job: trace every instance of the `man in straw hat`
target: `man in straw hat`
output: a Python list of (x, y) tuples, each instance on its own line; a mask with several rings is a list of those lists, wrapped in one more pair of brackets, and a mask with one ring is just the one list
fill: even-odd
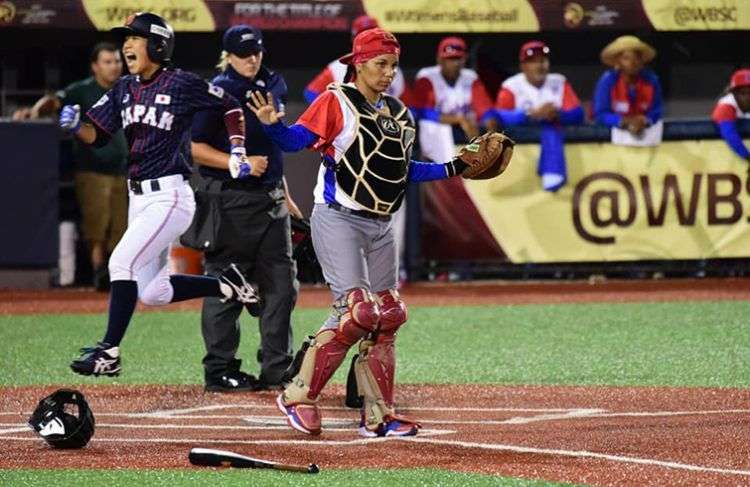
[(655, 58), (656, 52), (654, 48), (634, 36), (626, 35), (617, 38), (602, 50), (601, 59), (603, 63), (613, 68), (603, 73), (596, 86), (593, 101), (595, 121), (608, 126), (626, 129), (634, 135), (640, 135), (644, 129), (658, 122), (662, 116), (662, 96), (660, 83), (656, 74), (643, 66)]
[(712, 113), (712, 119), (717, 125), (723, 138), (732, 150), (740, 157), (750, 163), (750, 152), (743, 142), (741, 137), (737, 130), (736, 124), (737, 118), (750, 119), (750, 69), (741, 69), (734, 72), (731, 77), (729, 86), (725, 95), (719, 99)]

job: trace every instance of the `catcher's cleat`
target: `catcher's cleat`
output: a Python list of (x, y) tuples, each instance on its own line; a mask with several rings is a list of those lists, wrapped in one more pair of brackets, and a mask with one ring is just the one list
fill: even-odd
[(280, 411), (286, 415), (287, 421), (290, 427), (303, 433), (311, 435), (319, 435), (321, 432), (321, 420), (319, 411), (316, 405), (312, 404), (302, 404), (286, 405), (283, 400), (283, 393), (277, 396), (276, 403)]
[(258, 303), (260, 299), (256, 289), (249, 283), (243, 273), (236, 264), (231, 264), (223, 270), (218, 279), (222, 285), (222, 291), (229, 289), (229, 295), (225, 295), (221, 302), (226, 302), (230, 300), (234, 300), (246, 305)]
[(359, 429), (358, 429), (360, 436), (368, 438), (402, 436), (416, 436), (421, 425), (418, 423), (412, 422), (406, 419), (389, 416), (386, 416), (384, 422), (378, 424), (375, 429), (369, 428), (366, 423), (364, 412), (362, 412)]
[(99, 341), (95, 347), (87, 347), (80, 349), (81, 357), (73, 361), (70, 366), (73, 371), (81, 375), (108, 376), (118, 376), (121, 370), (121, 364), (119, 351), (119, 347), (110, 345)]

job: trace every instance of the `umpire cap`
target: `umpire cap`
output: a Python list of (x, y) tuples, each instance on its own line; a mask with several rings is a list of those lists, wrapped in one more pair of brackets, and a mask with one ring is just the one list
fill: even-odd
[(175, 39), (174, 29), (160, 16), (149, 12), (139, 12), (129, 16), (126, 21), (124, 26), (111, 29), (111, 31), (122, 38), (133, 35), (141, 37), (145, 37), (148, 41), (147, 46), (147, 53), (149, 58), (154, 62), (162, 64), (171, 61), (171, 57), (174, 49)]
[(230, 28), (223, 34), (223, 49), (228, 52), (243, 58), (264, 51), (263, 38), (261, 31), (253, 26), (242, 24)]
[(82, 393), (76, 390), (66, 389), (60, 389), (41, 400), (28, 421), (29, 426), (43, 439), (51, 446), (55, 448), (66, 449), (81, 448), (85, 446), (94, 434), (95, 424), (94, 417)]

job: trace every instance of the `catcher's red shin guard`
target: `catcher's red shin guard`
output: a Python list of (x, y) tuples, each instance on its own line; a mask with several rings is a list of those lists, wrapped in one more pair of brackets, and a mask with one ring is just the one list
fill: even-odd
[(380, 318), (380, 310), (378, 304), (371, 294), (365, 289), (358, 288), (350, 291), (346, 297), (347, 310), (342, 316), (335, 334), (331, 340), (321, 344), (317, 348), (307, 397), (312, 400), (316, 399), (322, 389), (344, 359), (349, 347), (375, 329)]
[(307, 396), (310, 400), (316, 400), (321, 391), (325, 385), (338, 368), (344, 359), (351, 343), (347, 343), (346, 338), (337, 330), (335, 336), (331, 340), (316, 347), (315, 357), (312, 374), (310, 378), (309, 389)]

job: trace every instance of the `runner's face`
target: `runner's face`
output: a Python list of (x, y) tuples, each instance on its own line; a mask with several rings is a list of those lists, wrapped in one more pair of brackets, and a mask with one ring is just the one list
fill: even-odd
[(147, 38), (136, 36), (127, 36), (122, 49), (126, 64), (130, 73), (135, 75), (142, 74), (159, 65), (150, 60), (147, 53)]
[(398, 65), (398, 57), (393, 54), (383, 54), (357, 65), (357, 77), (361, 79), (364, 84), (377, 93), (385, 92), (390, 86), (393, 81)]
[(241, 75), (252, 80), (257, 74), (262, 64), (263, 52), (260, 51), (255, 53), (251, 54), (246, 57), (241, 57), (235, 54), (229, 53), (228, 60), (231, 66)]

